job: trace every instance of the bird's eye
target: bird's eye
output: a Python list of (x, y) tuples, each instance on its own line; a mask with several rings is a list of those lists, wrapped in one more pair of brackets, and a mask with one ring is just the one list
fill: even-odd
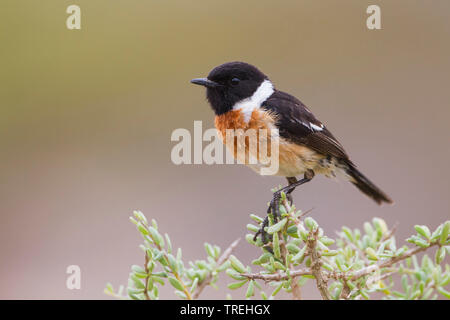
[(237, 85), (240, 81), (240, 79), (236, 78), (232, 78), (231, 81), (232, 86), (233, 85)]

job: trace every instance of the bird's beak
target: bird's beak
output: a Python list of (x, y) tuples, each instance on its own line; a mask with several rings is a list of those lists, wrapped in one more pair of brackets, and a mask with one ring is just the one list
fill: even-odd
[(210, 80), (206, 78), (195, 78), (197, 79), (192, 79), (190, 82), (194, 84), (195, 84), (207, 87), (208, 88), (213, 88), (218, 86), (220, 85), (216, 82)]

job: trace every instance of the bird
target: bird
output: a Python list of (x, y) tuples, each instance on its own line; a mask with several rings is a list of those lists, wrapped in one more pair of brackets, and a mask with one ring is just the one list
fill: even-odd
[[(288, 184), (274, 193), (268, 209), (268, 213), (272, 212), (275, 218), (279, 217), (279, 203), (283, 191), (292, 203), (292, 190), (312, 180), (316, 174), (322, 174), (328, 177), (343, 176), (354, 185), (363, 193), (372, 199), (378, 204), (387, 203), (393, 203), (392, 199), (358, 170), (341, 144), (322, 122), (317, 119), (309, 109), (298, 99), (292, 95), (277, 89), (269, 78), (255, 66), (244, 62), (236, 61), (225, 63), (213, 68), (205, 78), (193, 78), (190, 83), (206, 87), (206, 98), (215, 114), (215, 126), (225, 145), (230, 146), (226, 142), (226, 130), (231, 129), (235, 130), (264, 129), (270, 130), (278, 129), (279, 145), (279, 169), (272, 175), (286, 177)], [(262, 226), (255, 236), (255, 240), (259, 234), (265, 235), (264, 229), (268, 224), (267, 216)], [(245, 162), (251, 168), (255, 170), (255, 166)], [(296, 178), (303, 175), (301, 179)]]

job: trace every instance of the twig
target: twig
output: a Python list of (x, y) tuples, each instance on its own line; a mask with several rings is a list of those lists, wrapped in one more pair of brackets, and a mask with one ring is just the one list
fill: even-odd
[(311, 260), (311, 270), (316, 280), (316, 284), (319, 291), (321, 295), (324, 300), (332, 300), (329, 292), (326, 278), (323, 275), (321, 269), (322, 261), (321, 263), (320, 255), (316, 249), (316, 244), (318, 236), (318, 228), (317, 230), (312, 231), (310, 236), (307, 241), (308, 251), (309, 249)]
[(349, 286), (348, 285), (347, 281), (344, 278), (343, 283), (343, 287), (340, 295), (340, 299), (348, 299), (349, 295), (350, 297), (351, 290)]
[[(217, 260), (216, 263), (217, 267), (221, 266), (229, 257), (240, 241), (240, 238), (238, 238), (227, 248)], [(193, 299), (198, 299), (199, 296), (203, 290), (212, 280), (213, 276), (212, 272), (210, 272), (205, 278), (203, 281), (199, 283), (195, 291), (192, 296)]]
[(314, 207), (312, 208), (307, 210), (301, 213), (298, 218), (300, 219), (312, 212), (315, 208)]
[(276, 274), (254, 273), (244, 273), (240, 275), (246, 277), (249, 279), (254, 280), (258, 280), (256, 279), (262, 280), (266, 282), (287, 280), (287, 279), (305, 275), (313, 275), (311, 269), (309, 268), (306, 268), (302, 269), (298, 269), (290, 272), (289, 276), (284, 272), (274, 273)]
[(431, 242), (428, 247), (419, 247), (411, 249), (406, 252), (402, 255), (379, 261), (379, 262), (357, 271), (352, 275), (351, 280), (355, 280), (367, 275), (376, 270), (389, 267), (398, 262), (406, 259), (421, 252), (425, 251), (430, 248), (434, 246), (439, 245), (439, 241)]
[[(291, 286), (293, 298), (295, 300), (301, 300), (302, 295), (300, 286), (295, 278), (296, 277), (292, 277), (292, 284)], [(283, 203), (288, 213), (290, 213), (291, 217), (293, 217), (292, 212), (292, 207), (287, 200), (286, 198), (284, 202), (285, 203)], [(311, 209), (307, 211), (302, 213), (301, 214), (297, 219), (294, 219), (294, 221), (298, 227), (299, 219), (309, 213), (309, 212), (313, 210)], [(290, 263), (289, 266), (290, 272), (295, 272)], [(284, 241), (283, 242), (283, 247), (286, 249)]]
[(398, 227), (399, 222), (396, 222), (390, 231), (384, 236), (383, 237), (381, 241), (382, 242), (392, 237), (396, 231)]
[[(186, 296), (187, 301), (188, 300), (192, 300), (193, 299), (191, 294), (177, 271), (170, 268), (173, 275), (180, 283), (183, 288), (183, 292)], [(153, 237), (154, 236), (150, 235), (149, 236), (155, 244), (155, 245), (159, 251), (163, 251), (163, 249)], [(170, 266), (168, 254), (164, 252), (163, 256), (169, 266)], [(146, 298), (148, 296), (147, 291), (148, 290), (145, 290), (146, 294)], [(146, 254), (146, 259), (148, 259), (147, 252)], [(147, 268), (147, 262), (145, 267)], [(148, 280), (148, 277), (144, 279)], [(147, 224), (146, 227), (148, 227)]]
[(301, 290), (300, 286), (296, 280), (297, 279), (292, 279), (292, 285), (291, 283), (292, 290), (293, 300), (301, 300), (302, 298), (301, 294)]
[[(366, 253), (362, 250), (356, 245), (350, 241), (345, 237), (342, 237), (341, 235), (341, 240), (342, 238), (344, 242), (353, 249), (358, 252), (361, 257), (364, 261), (366, 266), (370, 264), (370, 260), (367, 258)], [(340, 233), (337, 234), (340, 235)]]
[(146, 250), (145, 255), (145, 265), (144, 263), (145, 272), (147, 275), (144, 280), (145, 280), (145, 286), (144, 293), (146, 300), (151, 300), (149, 295), (148, 292), (148, 285), (150, 274), (148, 266), (149, 260), (149, 258)]
[[(298, 283), (295, 278), (292, 278), (291, 288), (291, 292), (293, 297), (293, 300), (301, 300), (301, 289)], [(286, 244), (284, 240), (280, 241), (280, 245), (281, 251), (282, 260), (285, 261), (286, 265), (290, 270), (291, 271), (293, 271), (291, 262), (289, 264), (286, 258), (287, 258), (288, 249), (286, 248)], [(288, 213), (292, 211), (292, 209), (290, 205), (287, 200), (284, 200), (283, 203)], [(287, 226), (284, 227), (287, 228)]]
[[(439, 244), (438, 242), (432, 242), (429, 247), (424, 248), (420, 247), (411, 249), (401, 256), (383, 260), (352, 273), (353, 272), (332, 272), (324, 270), (320, 272), (321, 276), (319, 281), (321, 286), (325, 285), (326, 292), (321, 291), (325, 296), (329, 295), (328, 290), (325, 283), (330, 279), (340, 280), (344, 281), (344, 289), (345, 287), (345, 281), (349, 280), (354, 281), (375, 271), (384, 268), (392, 267), (395, 263), (399, 262)], [(312, 275), (316, 277), (317, 273), (317, 265), (316, 267), (316, 271), (312, 268), (304, 268), (291, 271), (288, 276), (285, 272), (279, 272), (274, 274), (258, 273), (243, 273), (242, 276), (252, 280), (262, 280), (266, 282), (288, 280), (286, 279), (307, 275)], [(380, 280), (384, 279), (392, 275), (392, 272), (380, 276)], [(317, 252), (314, 249), (315, 254), (311, 256), (312, 263), (317, 256)], [(348, 299), (350, 292), (346, 292), (347, 296), (340, 296), (343, 298)], [(318, 288), (320, 288), (318, 282)]]

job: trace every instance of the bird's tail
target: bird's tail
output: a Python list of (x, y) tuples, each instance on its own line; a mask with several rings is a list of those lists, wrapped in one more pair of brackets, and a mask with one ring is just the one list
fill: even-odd
[(389, 203), (393, 203), (392, 199), (388, 196), (376, 186), (356, 168), (354, 164), (350, 163), (347, 163), (346, 170), (347, 173), (350, 177), (350, 181), (362, 192), (371, 198), (380, 205), (384, 202)]

